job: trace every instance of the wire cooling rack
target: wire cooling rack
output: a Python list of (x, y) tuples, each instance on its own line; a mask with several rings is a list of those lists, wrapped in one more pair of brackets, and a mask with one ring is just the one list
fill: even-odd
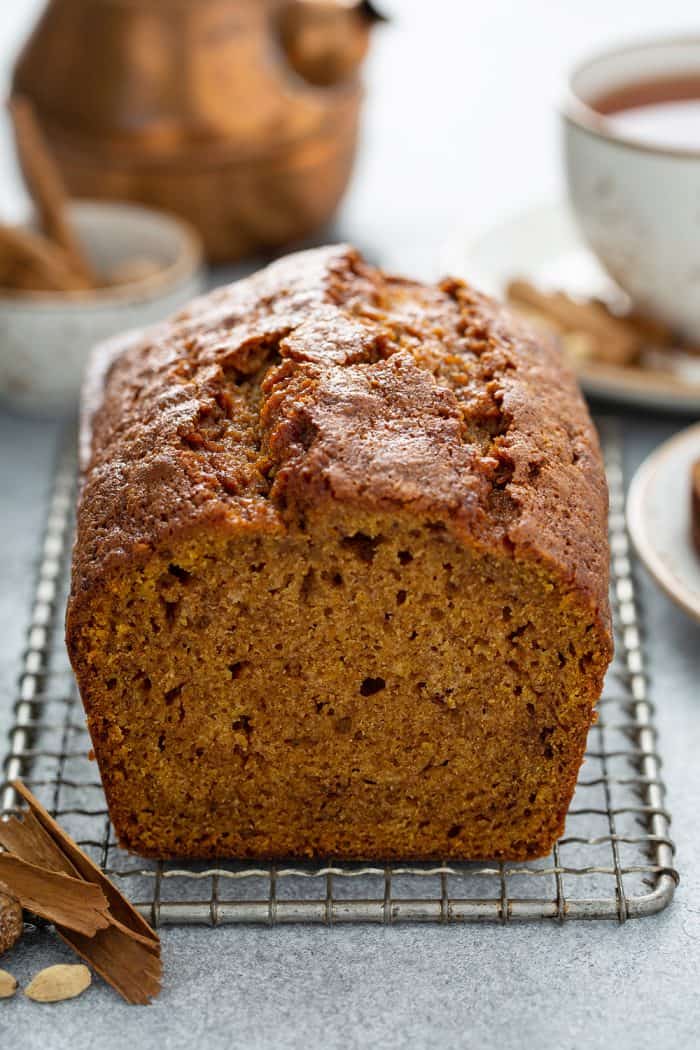
[(8, 782), (20, 775), (52, 813), (155, 926), (166, 924), (260, 922), (270, 925), (293, 922), (442, 922), (591, 919), (625, 920), (658, 912), (670, 903), (677, 881), (654, 725), (645, 667), (643, 635), (624, 514), (624, 486), (621, 443), (614, 425), (602, 425), (602, 435), (611, 499), (612, 594), (616, 651), (564, 832), (548, 858), (530, 863), (370, 864), (266, 864), (227, 861), (207, 863), (145, 861), (119, 849), (110, 823), (96, 765), (88, 760), (89, 741), (81, 707), (63, 643), (63, 617), (67, 592), (76, 472), (73, 442), (60, 454), (39, 561), (37, 581), (0, 795), (0, 812), (16, 812), (19, 801)]

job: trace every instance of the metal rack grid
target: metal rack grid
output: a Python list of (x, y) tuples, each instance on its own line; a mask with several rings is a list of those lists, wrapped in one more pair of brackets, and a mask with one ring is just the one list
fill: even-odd
[(38, 578), (0, 790), (0, 813), (16, 811), (19, 802), (8, 781), (20, 775), (52, 813), (156, 927), (165, 924), (259, 922), (263, 923), (442, 922), (591, 919), (625, 920), (658, 912), (670, 903), (677, 881), (662, 779), (643, 651), (643, 637), (624, 515), (624, 485), (620, 439), (614, 426), (603, 424), (602, 433), (611, 498), (610, 527), (616, 657), (611, 668), (563, 836), (547, 859), (526, 863), (375, 864), (299, 863), (290, 866), (228, 861), (206, 863), (146, 861), (123, 852), (116, 843), (95, 765), (88, 760), (89, 738), (63, 643), (63, 613), (66, 598), (75, 484), (75, 455), (72, 441), (59, 457), (38, 568)]

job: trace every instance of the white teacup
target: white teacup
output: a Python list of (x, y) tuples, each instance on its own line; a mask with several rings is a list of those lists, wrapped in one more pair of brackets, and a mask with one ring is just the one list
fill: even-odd
[(606, 269), (640, 309), (665, 321), (689, 340), (700, 343), (700, 126), (696, 145), (663, 145), (618, 127), (614, 119), (602, 115), (593, 107), (601, 98), (634, 85), (685, 77), (700, 78), (700, 38), (687, 38), (636, 44), (602, 53), (579, 65), (571, 74), (563, 110), (565, 159), (570, 200), (586, 240)]

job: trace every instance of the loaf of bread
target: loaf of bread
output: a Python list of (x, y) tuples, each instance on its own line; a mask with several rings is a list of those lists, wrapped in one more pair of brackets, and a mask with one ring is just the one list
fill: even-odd
[(611, 652), (605, 481), (597, 440), (581, 396), (555, 349), (513, 320), (503, 309), (455, 279), (431, 287), (381, 273), (346, 246), (290, 255), (252, 277), (201, 298), (172, 321), (97, 353), (89, 376), (84, 414), (82, 487), (66, 635), (114, 825), (124, 848), (157, 857), (526, 858), (547, 853), (562, 829)]

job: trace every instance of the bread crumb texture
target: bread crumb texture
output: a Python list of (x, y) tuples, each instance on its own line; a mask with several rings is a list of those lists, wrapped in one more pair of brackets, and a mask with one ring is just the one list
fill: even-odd
[(94, 358), (84, 421), (84, 474), (67, 625), (68, 642), (114, 824), (123, 847), (158, 857), (525, 858), (546, 854), (562, 828), (612, 647), (607, 591), (606, 488), (597, 439), (575, 383), (555, 349), (486, 298), (454, 279), (430, 287), (381, 273), (345, 245), (287, 256), (255, 276), (201, 298), (173, 320)]

